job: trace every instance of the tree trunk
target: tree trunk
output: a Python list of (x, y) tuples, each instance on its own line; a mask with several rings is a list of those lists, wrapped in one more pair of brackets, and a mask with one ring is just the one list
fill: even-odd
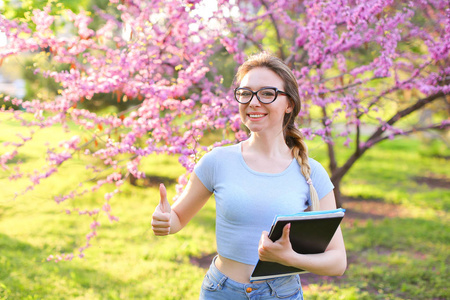
[(336, 207), (338, 208), (342, 207), (342, 201), (340, 187), (340, 181), (338, 182), (333, 182), (334, 186), (334, 192), (336, 203)]
[(337, 207), (341, 207), (342, 203), (341, 193), (340, 189), (340, 185), (341, 181), (344, 176), (350, 169), (353, 165), (365, 152), (368, 148), (361, 148), (363, 149), (359, 149), (351, 156), (349, 158), (344, 165), (340, 167), (335, 169), (331, 174), (331, 180), (335, 187), (334, 192), (335, 190), (336, 205)]

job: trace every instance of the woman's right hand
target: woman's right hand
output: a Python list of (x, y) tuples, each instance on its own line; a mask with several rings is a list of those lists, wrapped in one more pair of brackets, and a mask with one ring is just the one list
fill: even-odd
[(162, 236), (170, 234), (171, 218), (171, 207), (167, 199), (167, 194), (165, 186), (161, 182), (160, 187), (160, 202), (156, 208), (152, 216), (152, 221), (151, 223), (154, 234), (158, 236)]

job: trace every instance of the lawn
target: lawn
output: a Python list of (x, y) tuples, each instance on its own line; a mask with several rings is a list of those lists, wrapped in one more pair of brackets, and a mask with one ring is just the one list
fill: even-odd
[[(168, 237), (154, 237), (150, 228), (151, 215), (159, 199), (157, 187), (158, 181), (167, 182), (169, 196), (175, 196), (175, 180), (183, 171), (175, 157), (153, 156), (145, 159), (144, 168), (150, 179), (146, 182), (140, 181), (137, 186), (126, 183), (119, 194), (111, 200), (112, 213), (120, 218), (119, 222), (110, 222), (104, 215), (99, 218), (101, 225), (96, 238), (83, 259), (76, 258), (72, 261), (55, 263), (46, 261), (47, 255), (71, 251), (83, 245), (91, 221), (90, 217), (64, 213), (66, 209), (92, 207), (103, 203), (104, 188), (80, 200), (70, 201), (58, 205), (52, 200), (52, 196), (72, 189), (86, 177), (82, 160), (76, 160), (64, 165), (56, 177), (44, 180), (41, 186), (26, 194), (13, 199), (14, 193), (26, 187), (24, 180), (9, 182), (7, 172), (0, 171), (0, 299), (196, 299), (205, 273), (204, 264), (193, 263), (205, 256), (215, 253), (214, 224), (215, 211), (214, 200), (210, 201), (182, 232)], [(349, 259), (348, 269), (344, 276), (335, 278), (308, 275), (304, 277), (305, 299), (449, 299), (450, 295), (448, 288), (450, 241), (449, 225), (450, 191), (449, 187), (450, 175), (449, 151), (442, 141), (406, 138), (387, 141), (368, 151), (344, 179), (342, 189), (348, 214), (342, 225)], [(32, 170), (41, 168), (44, 156), (42, 142), (50, 138), (55, 140), (65, 135), (60, 129), (50, 129), (36, 135), (36, 142), (25, 149), (20, 156), (24, 169)], [(17, 123), (2, 121), (0, 135), (0, 143), (10, 139), (12, 133), (24, 131)], [(317, 140), (309, 142), (311, 155), (326, 164), (325, 146)], [(339, 152), (340, 157), (347, 156), (349, 149), (342, 148)]]

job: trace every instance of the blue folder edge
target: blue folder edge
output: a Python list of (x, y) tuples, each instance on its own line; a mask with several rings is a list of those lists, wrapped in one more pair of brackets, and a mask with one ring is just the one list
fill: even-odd
[(339, 208), (337, 209), (332, 210), (314, 211), (300, 212), (298, 213), (286, 215), (276, 215), (274, 219), (274, 223), (278, 218), (283, 217), (304, 216), (315, 215), (320, 215), (337, 213), (341, 212), (345, 212), (345, 209), (341, 208)]

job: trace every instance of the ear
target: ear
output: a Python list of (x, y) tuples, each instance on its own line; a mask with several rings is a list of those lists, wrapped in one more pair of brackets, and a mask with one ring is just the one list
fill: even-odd
[(292, 110), (293, 110), (291, 105), (289, 105), (286, 109), (285, 113), (288, 114), (292, 112)]
[(285, 111), (286, 114), (288, 114), (292, 112), (293, 110), (294, 104), (292, 100), (291, 99), (287, 99), (289, 100), (288, 103), (287, 107)]

